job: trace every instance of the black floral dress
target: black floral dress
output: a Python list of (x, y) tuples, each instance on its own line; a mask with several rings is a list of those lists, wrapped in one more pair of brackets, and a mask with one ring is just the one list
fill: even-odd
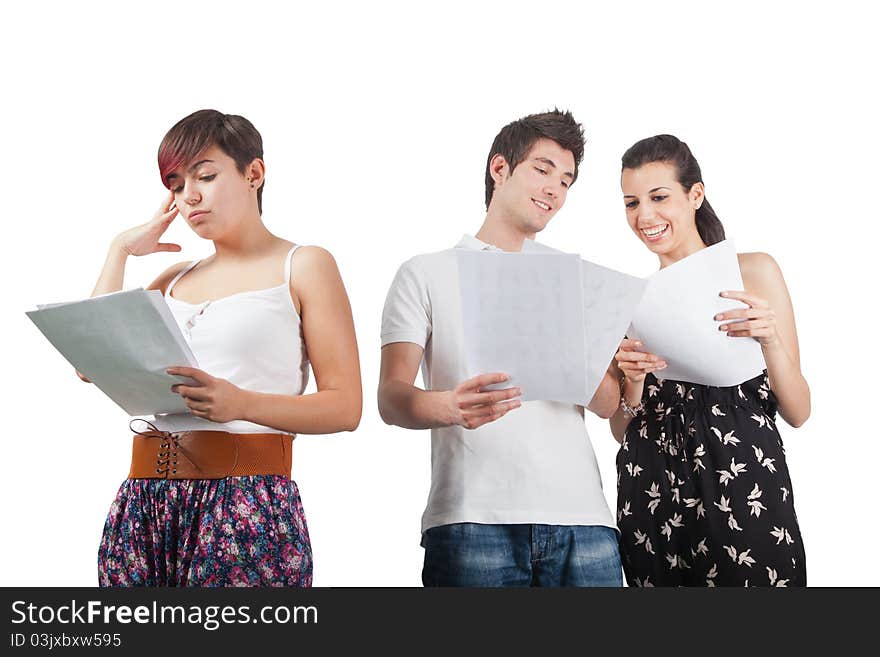
[(777, 403), (765, 373), (735, 387), (716, 387), (659, 379), (650, 373), (646, 378), (643, 398), (644, 410), (629, 423), (617, 458), (618, 480), (617, 510), (621, 553), (626, 577), (630, 586), (806, 586), (805, 556), (781, 439), (775, 423)]

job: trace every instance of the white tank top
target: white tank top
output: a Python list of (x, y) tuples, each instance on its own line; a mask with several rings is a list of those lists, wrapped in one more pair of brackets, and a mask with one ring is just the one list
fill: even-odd
[[(174, 284), (201, 261), (194, 261), (175, 276), (166, 289), (165, 299), (202, 370), (215, 377), (226, 379), (240, 388), (255, 392), (288, 395), (302, 395), (308, 380), (308, 360), (303, 339), (301, 322), (290, 293), (291, 257), (299, 246), (294, 246), (287, 255), (285, 262), (285, 282), (275, 287), (237, 293), (215, 300), (194, 304), (175, 299), (171, 294)], [(286, 433), (280, 430), (240, 420), (224, 423), (213, 422), (187, 414), (165, 414), (154, 417), (154, 424), (162, 431), (215, 430), (237, 433)]]

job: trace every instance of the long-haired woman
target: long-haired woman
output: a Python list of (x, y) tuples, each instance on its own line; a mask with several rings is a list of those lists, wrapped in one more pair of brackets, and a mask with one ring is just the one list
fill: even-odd
[[(806, 584), (805, 555), (794, 507), (794, 496), (776, 420), (777, 412), (794, 428), (803, 424), (810, 414), (810, 392), (801, 370), (793, 309), (781, 271), (772, 257), (764, 253), (741, 253), (738, 258), (745, 290), (718, 290), (722, 296), (740, 301), (748, 307), (705, 318), (733, 339), (759, 341), (767, 369), (757, 377), (732, 387), (719, 387), (662, 379), (663, 355), (650, 353), (651, 345), (625, 338), (614, 360), (621, 376), (622, 404), (610, 421), (613, 434), (622, 445), (618, 455), (618, 519), (624, 569), (629, 585), (740, 585), (789, 586)], [(637, 142), (623, 155), (621, 183), (628, 222), (633, 232), (658, 258), (661, 269), (724, 239), (724, 228), (706, 199), (700, 167), (687, 145), (672, 135), (660, 135)]]

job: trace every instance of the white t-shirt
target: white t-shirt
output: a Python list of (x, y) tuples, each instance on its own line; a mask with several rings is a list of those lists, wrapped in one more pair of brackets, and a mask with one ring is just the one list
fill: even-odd
[[(603, 494), (599, 470), (583, 419), (583, 408), (574, 405), (547, 401), (529, 401), (495, 421), (470, 431), (458, 426), (432, 429), (432, 480), (427, 506), (422, 518), (422, 530), (451, 523), (599, 525), (616, 527)], [(457, 267), (454, 248), (415, 257), (401, 265), (388, 293), (383, 314), (381, 334), (382, 346), (396, 342), (411, 342), (424, 348), (422, 372), (426, 390), (450, 390), (468, 378), (465, 366)], [(466, 234), (455, 248), (488, 249), (496, 248)]]

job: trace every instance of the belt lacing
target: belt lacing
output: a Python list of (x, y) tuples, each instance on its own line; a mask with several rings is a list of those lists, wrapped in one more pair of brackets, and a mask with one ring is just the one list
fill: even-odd
[[(177, 474), (176, 466), (178, 462), (178, 452), (197, 470), (201, 469), (189, 458), (179, 442), (180, 438), (190, 432), (174, 432), (160, 431), (152, 422), (137, 418), (129, 422), (129, 429), (135, 434), (147, 437), (158, 437), (162, 439), (157, 457), (156, 467), (156, 474), (168, 476), (168, 473)], [(150, 428), (146, 431), (139, 431), (133, 427), (135, 422), (142, 422)]]

